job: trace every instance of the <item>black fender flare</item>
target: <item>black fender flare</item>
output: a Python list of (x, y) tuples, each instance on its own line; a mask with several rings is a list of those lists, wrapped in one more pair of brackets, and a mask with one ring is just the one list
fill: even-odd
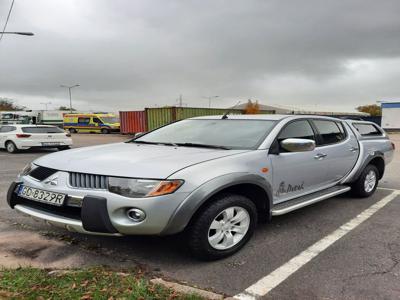
[(266, 204), (269, 209), (268, 212), (270, 214), (272, 206), (272, 202), (273, 198), (272, 193), (272, 185), (263, 177), (258, 175), (246, 173), (233, 173), (214, 178), (211, 180), (203, 184), (191, 193), (179, 206), (171, 217), (167, 225), (161, 234), (164, 235), (174, 234), (183, 231), (200, 207), (216, 194), (230, 187), (242, 184), (253, 184), (263, 189), (267, 195)]

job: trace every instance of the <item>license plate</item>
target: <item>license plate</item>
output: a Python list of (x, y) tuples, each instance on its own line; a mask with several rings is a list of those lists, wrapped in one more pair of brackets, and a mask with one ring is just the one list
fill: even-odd
[(22, 185), (19, 187), (18, 194), (19, 196), (27, 199), (52, 205), (58, 206), (62, 206), (66, 197), (66, 195), (64, 194), (56, 193), (42, 190), (34, 188), (27, 186)]
[(41, 142), (42, 146), (58, 146), (61, 144), (58, 142), (42, 142), (42, 144)]

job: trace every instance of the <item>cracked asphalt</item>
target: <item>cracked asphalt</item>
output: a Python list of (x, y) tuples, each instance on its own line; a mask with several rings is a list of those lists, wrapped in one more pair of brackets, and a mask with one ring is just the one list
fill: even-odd
[[(61, 229), (50, 227), (43, 222), (34, 220), (16, 212), (7, 207), (5, 199), (8, 186), (25, 164), (34, 159), (52, 151), (30, 151), (12, 155), (0, 150), (0, 264), (13, 266), (13, 262), (23, 261), (38, 266), (57, 267), (104, 264), (122, 268), (139, 265), (155, 275), (233, 296), (241, 292), (256, 281), (265, 276), (390, 193), (390, 190), (378, 189), (374, 196), (367, 199), (356, 199), (346, 195), (330, 199), (287, 215), (274, 218), (271, 223), (259, 225), (254, 237), (244, 249), (235, 255), (226, 259), (214, 262), (200, 262), (193, 259), (188, 255), (181, 236), (163, 237), (112, 237), (88, 236), (71, 233)], [(269, 293), (266, 299), (400, 299), (400, 217), (400, 197), (399, 196), (365, 222), (338, 241), (292, 275)], [(128, 137), (117, 135), (92, 135), (78, 134), (73, 136), (75, 147), (121, 141)], [(400, 189), (400, 151), (397, 150), (394, 162), (389, 166), (380, 186), (389, 189)], [(390, 137), (400, 150), (400, 135), (396, 134)]]

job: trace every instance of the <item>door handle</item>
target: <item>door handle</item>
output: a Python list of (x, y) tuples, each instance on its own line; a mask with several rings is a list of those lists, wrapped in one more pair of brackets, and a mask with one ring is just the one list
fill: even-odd
[(319, 153), (315, 156), (313, 157), (316, 158), (314, 159), (321, 160), (327, 156), (327, 154)]
[(353, 153), (358, 151), (359, 149), (356, 147), (352, 147), (348, 150), (351, 152), (353, 152)]

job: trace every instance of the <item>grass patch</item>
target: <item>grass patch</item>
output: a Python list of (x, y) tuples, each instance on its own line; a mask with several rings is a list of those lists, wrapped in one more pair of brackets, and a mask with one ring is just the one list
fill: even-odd
[(104, 299), (108, 300), (115, 299), (140, 299), (145, 300), (150, 299), (199, 300), (203, 298), (195, 295), (180, 295), (171, 290), (152, 284), (147, 280), (138, 272), (133, 272), (121, 273), (103, 268), (91, 268), (79, 270), (74, 270), (49, 274), (48, 270), (32, 268), (20, 268), (18, 269), (4, 269), (0, 271), (0, 299), (33, 299), (37, 300), (52, 299), (78, 299), (82, 300), (99, 299)]

